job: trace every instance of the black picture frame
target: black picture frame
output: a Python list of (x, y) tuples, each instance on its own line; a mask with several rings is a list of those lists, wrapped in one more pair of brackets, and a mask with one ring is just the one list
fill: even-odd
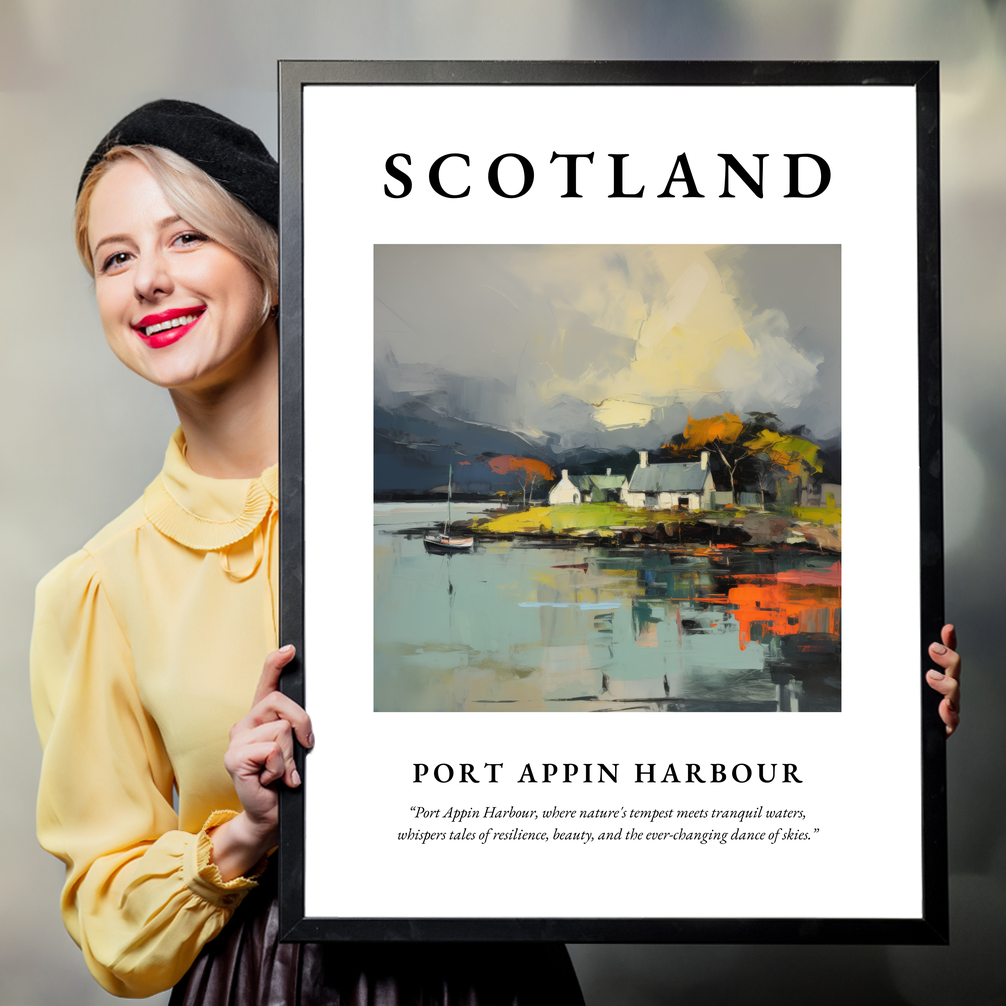
[(671, 88), (690, 85), (761, 87), (913, 87), (916, 111), (919, 443), (921, 612), (918, 667), (922, 717), (919, 727), (922, 797), (918, 836), (922, 849), (922, 907), (918, 918), (442, 918), (312, 917), (305, 914), (305, 808), (312, 795), (311, 762), (300, 749), (296, 756), (304, 784), (299, 790), (282, 790), (279, 860), (281, 932), (286, 941), (517, 941), (795, 944), (936, 944), (948, 942), (948, 907), (944, 728), (937, 715), (938, 696), (925, 685), (926, 649), (943, 625), (943, 519), (941, 446), (939, 145), (939, 74), (936, 62), (426, 62), (281, 61), (279, 68), (281, 194), (280, 225), (281, 440), (281, 573), (280, 640), (298, 645), (298, 656), (283, 675), (283, 691), (311, 711), (309, 672), (311, 653), (305, 648), (304, 599), (305, 566), (304, 521), (304, 430), (302, 138), (302, 102), (305, 86), (376, 85), (520, 87), (526, 85), (640, 85)]

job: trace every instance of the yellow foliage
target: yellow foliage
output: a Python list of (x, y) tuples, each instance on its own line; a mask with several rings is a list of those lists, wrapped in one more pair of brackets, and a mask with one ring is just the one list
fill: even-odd
[(766, 454), (773, 463), (786, 470), (793, 476), (803, 476), (807, 471), (820, 472), (823, 468), (818, 447), (809, 441), (802, 438), (769, 430), (763, 430), (746, 444), (752, 454)]

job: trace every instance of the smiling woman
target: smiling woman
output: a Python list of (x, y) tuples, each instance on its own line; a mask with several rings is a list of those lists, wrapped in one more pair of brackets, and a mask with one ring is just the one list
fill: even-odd
[(259, 360), (275, 351), (277, 334), (270, 312), (272, 303), (263, 311), (263, 290), (268, 301), (275, 297), (275, 286), (255, 273), (245, 260), (212, 235), (224, 228), (196, 227), (173, 211), (162, 188), (144, 162), (131, 156), (118, 156), (91, 189), (86, 207), (88, 239), (94, 263), (95, 291), (106, 338), (118, 358), (137, 374), (178, 394), (191, 393), (222, 382), (233, 383), (238, 371), (253, 370)]
[(277, 1002), (318, 1006), (381, 996), (386, 1003), (583, 1003), (569, 959), (561, 944), (506, 950), (488, 945), (475, 950), (415, 945), (337, 947), (278, 944), (273, 852), (278, 842), (278, 786), (299, 787), (293, 745), (314, 745), (307, 713), (277, 689), (282, 668), (294, 657), (293, 647), (277, 649), (278, 405), (276, 165), (255, 134), (200, 106), (166, 100), (142, 107), (114, 127), (87, 164), (79, 192), (75, 233), (81, 258), (91, 272), (106, 340), (126, 367), (169, 391), (180, 420), (160, 474), (137, 502), (48, 575), (38, 587), (32, 647), (32, 699), (44, 753), (38, 805), (39, 842), (66, 864), (62, 917), (101, 986), (120, 996), (147, 996), (174, 986), (173, 1004)]

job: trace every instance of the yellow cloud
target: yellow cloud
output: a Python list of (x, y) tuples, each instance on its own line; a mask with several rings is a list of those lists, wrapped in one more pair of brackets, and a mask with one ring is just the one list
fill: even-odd
[(655, 410), (677, 405), (692, 406), (713, 395), (742, 411), (752, 403), (768, 408), (796, 406), (816, 384), (816, 365), (789, 342), (787, 321), (778, 310), (742, 317), (738, 304), (705, 246), (575, 246), (527, 250), (511, 264), (514, 272), (547, 301), (556, 326), (554, 334), (546, 330), (525, 345), (525, 363), (534, 376), (525, 387), (540, 403), (569, 399), (595, 404), (595, 420), (610, 429), (649, 423)]
[(652, 416), (653, 408), (647, 405), (614, 399), (602, 401), (596, 408), (594, 414), (595, 419), (610, 429), (625, 428), (644, 425), (649, 422)]

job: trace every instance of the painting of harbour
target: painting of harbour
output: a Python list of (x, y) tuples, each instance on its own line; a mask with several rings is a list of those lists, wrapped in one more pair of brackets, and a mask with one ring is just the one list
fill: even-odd
[(374, 707), (376, 711), (754, 712), (833, 712), (841, 710), (841, 527), (840, 249), (836, 246), (398, 246), (375, 246)]

